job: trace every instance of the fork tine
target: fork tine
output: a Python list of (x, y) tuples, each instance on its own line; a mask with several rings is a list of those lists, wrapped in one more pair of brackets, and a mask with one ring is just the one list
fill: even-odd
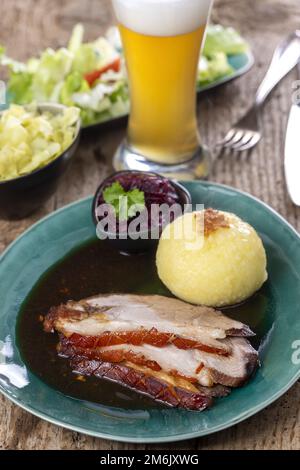
[(238, 142), (233, 144), (232, 147), (234, 149), (239, 149), (239, 148), (244, 146), (244, 145), (248, 144), (253, 137), (254, 133), (253, 131), (246, 131), (243, 136)]
[(224, 144), (230, 141), (236, 132), (236, 130), (235, 128), (231, 128), (227, 133), (224, 138), (220, 141), (216, 143), (216, 146), (224, 146)]
[(261, 134), (257, 133), (255, 133), (247, 144), (245, 144), (238, 148), (236, 150), (241, 152), (247, 150), (251, 149), (252, 148), (259, 142), (261, 138)]
[(224, 147), (228, 147), (232, 148), (234, 144), (236, 144), (242, 139), (244, 135), (244, 131), (242, 130), (236, 129), (236, 133), (234, 135), (231, 140), (224, 144)]

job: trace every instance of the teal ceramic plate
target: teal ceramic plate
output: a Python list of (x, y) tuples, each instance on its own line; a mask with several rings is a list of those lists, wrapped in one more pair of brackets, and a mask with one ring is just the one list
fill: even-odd
[[(264, 323), (265, 333), (260, 350), (262, 365), (253, 379), (244, 387), (233, 391), (230, 396), (217, 400), (213, 408), (201, 413), (170, 409), (146, 409), (141, 406), (131, 410), (102, 406), (68, 397), (45, 384), (28, 370), (22, 360), (16, 344), (16, 323), (22, 303), (33, 287), (45, 271), (74, 248), (96, 237), (91, 217), (91, 198), (76, 202), (52, 214), (32, 227), (13, 243), (2, 256), (0, 262), (0, 338), (1, 342), (0, 369), (0, 388), (4, 395), (23, 408), (46, 420), (73, 430), (108, 439), (133, 442), (165, 442), (193, 438), (218, 431), (238, 423), (261, 410), (279, 397), (291, 387), (300, 376), (299, 354), (300, 326), (299, 306), (300, 288), (300, 239), (295, 230), (270, 208), (251, 196), (227, 187), (211, 183), (194, 182), (185, 185), (191, 192), (194, 203), (200, 203), (206, 206), (234, 212), (254, 226), (262, 236), (267, 251), (269, 279), (262, 293), (263, 316), (258, 319), (258, 323)], [(257, 312), (253, 310), (252, 315), (255, 322)]]
[[(221, 78), (207, 85), (199, 86), (197, 89), (197, 94), (198, 96), (202, 93), (215, 88), (226, 83), (231, 81), (239, 77), (244, 74), (250, 70), (254, 63), (254, 58), (252, 53), (249, 49), (249, 52), (245, 53), (228, 56), (228, 61), (234, 70), (232, 74)], [(126, 122), (128, 116), (129, 115), (125, 114), (102, 122), (96, 123), (83, 127), (83, 132), (88, 133), (89, 131), (93, 132), (93, 130), (104, 130), (117, 127), (122, 124)]]

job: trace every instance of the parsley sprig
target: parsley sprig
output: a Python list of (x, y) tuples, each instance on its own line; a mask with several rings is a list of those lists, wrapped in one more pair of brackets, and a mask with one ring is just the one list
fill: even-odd
[(136, 188), (129, 191), (125, 191), (121, 184), (117, 181), (115, 181), (103, 191), (103, 198), (106, 204), (110, 204), (113, 208), (117, 217), (122, 221), (127, 220), (135, 216), (145, 208), (145, 197), (144, 192)]

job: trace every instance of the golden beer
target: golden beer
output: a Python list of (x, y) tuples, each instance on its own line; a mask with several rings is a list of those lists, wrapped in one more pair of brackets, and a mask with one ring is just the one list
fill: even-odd
[(196, 115), (196, 79), (201, 46), (204, 38), (205, 29), (211, 6), (213, 0), (113, 0), (123, 45), (129, 82), (131, 106), (127, 137), (127, 141), (121, 149), (118, 157), (123, 167), (127, 167), (136, 159), (135, 169), (140, 166), (140, 157), (158, 164), (172, 165), (187, 161), (193, 157), (200, 147)]
[(125, 54), (130, 86), (131, 109), (128, 132), (129, 145), (136, 151), (155, 161), (166, 163), (176, 163), (184, 160), (192, 154), (199, 144), (197, 129), (195, 90), (200, 48), (206, 27), (201, 26), (194, 31), (176, 36), (164, 37), (143, 35), (130, 30), (121, 24), (120, 28)]

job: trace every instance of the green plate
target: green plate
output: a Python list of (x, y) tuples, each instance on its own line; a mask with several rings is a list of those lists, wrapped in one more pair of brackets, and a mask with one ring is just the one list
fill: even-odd
[(48, 268), (67, 254), (70, 250), (95, 237), (95, 231), (90, 214), (91, 198), (76, 202), (50, 215), (29, 229), (8, 248), (0, 259), (0, 338), (1, 342), (0, 365), (0, 389), (5, 396), (26, 410), (46, 420), (73, 430), (108, 439), (132, 442), (165, 442), (198, 437), (218, 431), (240, 422), (264, 408), (286, 392), (300, 376), (299, 355), (296, 348), (300, 338), (300, 238), (294, 229), (269, 207), (253, 197), (228, 187), (206, 182), (194, 182), (186, 184), (192, 195), (193, 202), (220, 209), (234, 212), (254, 226), (262, 236), (267, 251), (269, 279), (265, 290), (267, 297), (266, 319), (270, 326), (261, 351), (262, 366), (252, 380), (244, 387), (233, 391), (230, 396), (216, 401), (214, 408), (201, 413), (170, 409), (136, 410), (131, 411), (101, 406), (67, 397), (46, 385), (26, 369), (16, 346), (15, 326), (19, 310), (23, 301), (38, 280)]

